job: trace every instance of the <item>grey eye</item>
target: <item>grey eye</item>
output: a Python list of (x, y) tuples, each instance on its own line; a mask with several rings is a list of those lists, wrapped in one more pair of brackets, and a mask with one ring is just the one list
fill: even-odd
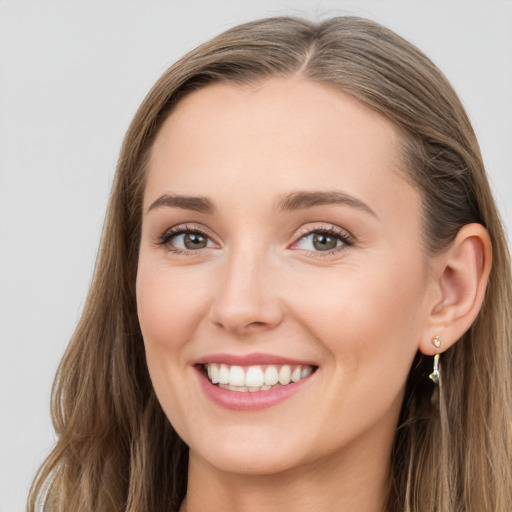
[(344, 244), (344, 242), (339, 235), (318, 231), (316, 232), (312, 232), (300, 239), (296, 244), (296, 248), (310, 251), (323, 252), (332, 250)]
[(324, 251), (333, 249), (337, 247), (339, 240), (335, 237), (331, 235), (324, 233), (314, 233), (313, 236), (312, 243), (315, 249), (319, 251)]
[(207, 237), (201, 234), (197, 233), (188, 233), (183, 235), (184, 237), (183, 242), (184, 246), (188, 249), (199, 249), (203, 248), (207, 246), (207, 241), (208, 241)]
[(176, 235), (170, 238), (169, 241), (172, 245), (178, 249), (193, 250), (197, 250), (213, 246), (208, 236), (201, 233), (195, 232), (185, 232)]

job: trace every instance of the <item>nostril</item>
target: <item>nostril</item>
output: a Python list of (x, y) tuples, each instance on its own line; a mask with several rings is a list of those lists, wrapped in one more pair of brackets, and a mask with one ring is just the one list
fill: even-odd
[(269, 321), (254, 321), (248, 320), (241, 315), (240, 316), (226, 317), (214, 320), (214, 325), (229, 332), (235, 333), (240, 336), (250, 335), (250, 334), (274, 327), (281, 322), (269, 318)]

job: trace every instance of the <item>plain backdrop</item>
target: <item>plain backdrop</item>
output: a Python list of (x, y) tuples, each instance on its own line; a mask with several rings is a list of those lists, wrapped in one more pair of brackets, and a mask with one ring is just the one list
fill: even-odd
[(510, 237), (512, 230), (512, 0), (300, 1), (241, 0), (131, 1), (20, 1), (0, 1), (0, 512), (19, 512), (23, 510), (28, 487), (37, 468), (54, 442), (49, 410), (50, 389), (55, 370), (79, 316), (90, 281), (108, 194), (121, 141), (132, 115), (154, 81), (177, 58), (201, 42), (239, 22), (270, 15), (303, 14), (315, 19), (338, 14), (358, 14), (382, 22), (421, 48), (441, 67), (458, 91), (475, 126), (496, 196)]

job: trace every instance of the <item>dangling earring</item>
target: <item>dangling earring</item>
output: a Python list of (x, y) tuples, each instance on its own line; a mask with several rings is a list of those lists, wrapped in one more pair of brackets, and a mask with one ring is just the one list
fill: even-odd
[(433, 371), (429, 376), (429, 377), (434, 383), (434, 384), (438, 385), (440, 380), (440, 369), (439, 364), (440, 354), (436, 354), (434, 357)]
[[(440, 380), (440, 368), (439, 364), (440, 354), (438, 353), (434, 355), (433, 368), (433, 372), (428, 376), (434, 383), (434, 384), (438, 385)], [(434, 346), (439, 349), (442, 343), (440, 336), (436, 335), (431, 341)]]

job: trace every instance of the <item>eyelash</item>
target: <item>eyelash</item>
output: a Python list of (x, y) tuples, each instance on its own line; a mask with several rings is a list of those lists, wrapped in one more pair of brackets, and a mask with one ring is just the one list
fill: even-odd
[[(341, 245), (329, 250), (323, 251), (307, 251), (318, 257), (330, 256), (353, 246), (355, 243), (354, 237), (346, 231), (334, 225), (327, 226), (323, 225), (310, 228), (302, 228), (296, 236), (296, 241), (292, 244), (292, 248), (305, 238), (316, 233), (321, 233), (333, 236), (341, 241)], [(205, 231), (194, 226), (186, 225), (181, 225), (169, 229), (159, 236), (155, 243), (158, 246), (164, 247), (166, 250), (175, 254), (195, 255), (201, 250), (197, 249), (185, 250), (171, 245), (171, 240), (176, 237), (183, 234), (196, 234), (204, 236), (209, 240), (213, 240)]]
[(309, 251), (316, 257), (322, 257), (331, 256), (353, 246), (355, 244), (355, 240), (353, 236), (345, 230), (342, 229), (334, 225), (321, 225), (313, 227), (302, 228), (296, 240), (292, 245), (293, 247), (305, 238), (316, 233), (321, 233), (326, 235), (330, 235), (341, 241), (341, 245), (329, 250), (323, 251)]
[(171, 240), (176, 237), (183, 234), (196, 234), (204, 236), (209, 240), (212, 238), (203, 230), (191, 225), (180, 225), (169, 229), (159, 236), (155, 243), (158, 246), (164, 247), (166, 250), (175, 254), (196, 255), (199, 251), (198, 249), (190, 250), (182, 249), (171, 245)]

